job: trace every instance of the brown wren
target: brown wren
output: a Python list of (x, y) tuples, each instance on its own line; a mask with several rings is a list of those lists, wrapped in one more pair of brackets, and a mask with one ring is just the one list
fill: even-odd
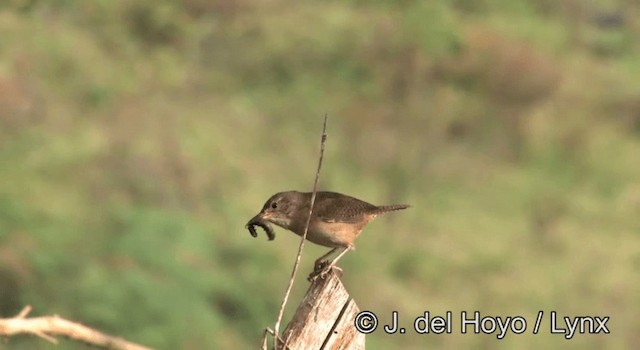
[[(353, 197), (335, 192), (317, 191), (312, 214), (309, 223), (306, 239), (312, 242), (332, 249), (326, 254), (317, 259), (315, 263), (315, 271), (333, 267), (341, 257), (349, 251), (354, 249), (354, 241), (365, 226), (380, 214), (392, 211), (405, 209), (410, 206), (405, 204), (385, 205), (377, 206)], [(312, 194), (311, 192), (286, 191), (274, 194), (267, 200), (262, 209), (247, 225), (252, 235), (256, 236), (254, 225), (263, 227), (271, 240), (275, 237), (273, 232), (266, 222), (272, 223), (288, 230), (300, 236), (304, 234), (305, 227), (308, 220)], [(330, 262), (323, 260), (341, 248), (344, 249)]]

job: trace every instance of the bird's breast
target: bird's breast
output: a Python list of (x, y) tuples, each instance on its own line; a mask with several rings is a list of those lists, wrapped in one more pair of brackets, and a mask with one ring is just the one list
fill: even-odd
[[(343, 247), (352, 246), (357, 236), (358, 236), (362, 229), (370, 220), (369, 218), (363, 218), (363, 220), (355, 223), (337, 222), (328, 222), (320, 220), (311, 220), (307, 235), (307, 239), (312, 242), (327, 247)], [(304, 225), (295, 225), (297, 226), (293, 232), (301, 236), (304, 234)]]

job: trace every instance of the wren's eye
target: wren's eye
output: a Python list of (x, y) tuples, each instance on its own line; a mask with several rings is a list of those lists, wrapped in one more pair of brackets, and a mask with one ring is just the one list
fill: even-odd
[(277, 203), (276, 202), (272, 202), (271, 204), (271, 208), (274, 209), (278, 208), (277, 207)]

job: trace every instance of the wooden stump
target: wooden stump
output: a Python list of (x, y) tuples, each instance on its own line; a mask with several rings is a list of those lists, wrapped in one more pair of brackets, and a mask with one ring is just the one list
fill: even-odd
[(305, 296), (283, 334), (284, 341), (288, 350), (335, 349), (343, 349), (356, 350), (365, 349), (365, 335), (356, 330), (354, 324), (355, 317), (360, 310), (353, 299), (349, 295), (334, 269), (323, 279), (317, 278), (311, 285)]

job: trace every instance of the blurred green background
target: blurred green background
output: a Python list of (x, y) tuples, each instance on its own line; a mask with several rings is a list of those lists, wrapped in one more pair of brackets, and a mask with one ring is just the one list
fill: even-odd
[[(356, 196), (376, 204), (411, 203), (413, 209), (381, 217), (366, 228), (353, 251), (342, 260), (344, 282), (361, 309), (377, 312), (385, 324), (395, 309), (406, 327), (427, 309), (436, 314), (480, 311), (483, 316), (524, 316), (529, 323), (526, 335), (509, 334), (499, 342), (494, 335), (460, 334), (457, 320), (451, 335), (386, 335), (379, 331), (367, 337), (367, 349), (475, 348), (480, 349), (626, 349), (640, 344), (640, 5), (637, 1), (590, 0), (300, 1), (163, 0), (157, 1), (8, 0), (0, 8), (0, 318), (14, 315), (26, 304), (34, 305), (34, 315), (56, 314), (158, 349), (256, 349), (264, 327), (273, 326), (298, 246), (298, 237), (277, 228), (275, 242), (252, 238), (243, 226), (271, 194), (288, 189), (311, 190), (315, 173), (323, 114), (329, 113), (328, 138), (320, 187)], [(570, 341), (549, 333), (548, 312), (555, 310), (562, 316), (609, 316), (610, 335), (578, 335)], [(285, 317), (285, 325), (308, 286), (304, 278), (324, 248), (306, 244), (301, 271)], [(58, 347), (32, 337), (11, 337), (0, 345), (0, 349), (85, 349), (85, 345), (64, 341)], [(537, 311), (547, 312), (539, 335), (531, 334)]]

